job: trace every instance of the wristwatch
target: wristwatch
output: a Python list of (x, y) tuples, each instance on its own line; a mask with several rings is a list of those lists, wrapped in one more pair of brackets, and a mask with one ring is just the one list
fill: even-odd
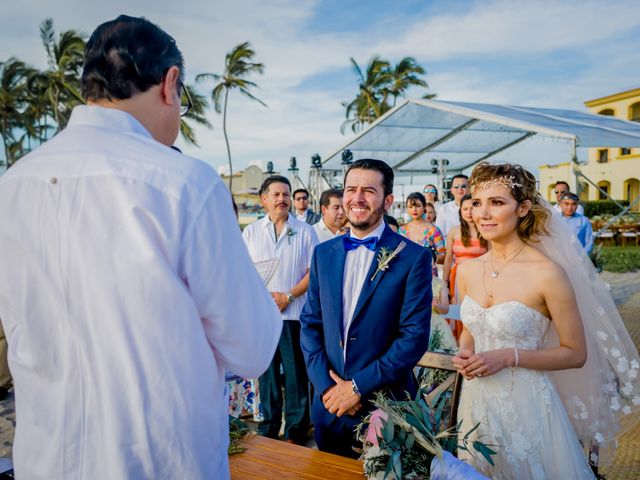
[(355, 395), (362, 396), (360, 392), (354, 379), (352, 379), (352, 386), (353, 392)]
[(286, 295), (287, 300), (290, 305), (296, 297), (290, 292), (287, 292)]

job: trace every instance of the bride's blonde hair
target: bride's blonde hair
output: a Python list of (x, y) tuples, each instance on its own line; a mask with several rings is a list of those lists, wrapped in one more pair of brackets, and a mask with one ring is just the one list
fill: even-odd
[(474, 167), (468, 182), (472, 192), (479, 186), (483, 184), (495, 184), (509, 188), (514, 199), (520, 204), (528, 200), (532, 203), (526, 216), (519, 218), (517, 226), (517, 233), (523, 241), (535, 241), (539, 235), (548, 235), (548, 224), (551, 215), (549, 211), (543, 204), (536, 187), (537, 183), (534, 175), (520, 165), (507, 163), (499, 164), (490, 164), (486, 162), (481, 162)]

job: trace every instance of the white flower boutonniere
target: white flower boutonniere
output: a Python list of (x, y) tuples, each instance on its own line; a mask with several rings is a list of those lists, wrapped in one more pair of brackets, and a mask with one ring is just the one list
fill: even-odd
[(378, 273), (387, 269), (390, 263), (407, 245), (405, 241), (402, 241), (396, 248), (395, 250), (391, 251), (384, 247), (381, 248), (377, 258), (378, 266), (371, 279), (372, 282)]
[(291, 228), (288, 228), (286, 232), (288, 243), (290, 246), (291, 244), (291, 239), (295, 234), (296, 236), (297, 232)]

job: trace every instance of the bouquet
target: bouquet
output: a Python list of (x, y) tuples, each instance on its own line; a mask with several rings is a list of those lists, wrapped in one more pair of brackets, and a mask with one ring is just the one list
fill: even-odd
[(444, 398), (437, 399), (434, 408), (430, 407), (422, 396), (424, 392), (420, 390), (414, 400), (398, 401), (388, 399), (383, 394), (378, 393), (373, 403), (377, 408), (357, 427), (357, 435), (363, 445), (361, 457), (366, 477), (371, 480), (394, 479), (426, 480), (430, 479), (433, 461), (434, 478), (450, 478), (481, 479), (485, 478), (470, 466), (452, 456), (458, 450), (463, 450), (472, 455), (480, 454), (493, 466), (492, 456), (497, 453), (490, 446), (478, 440), (470, 441), (469, 437), (479, 424), (474, 427), (463, 436), (461, 432), (462, 421), (451, 429), (444, 429), (443, 411), (445, 406)]

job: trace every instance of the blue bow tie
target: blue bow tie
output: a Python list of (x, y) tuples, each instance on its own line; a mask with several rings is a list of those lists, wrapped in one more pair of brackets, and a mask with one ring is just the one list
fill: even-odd
[(371, 251), (375, 251), (378, 243), (378, 237), (368, 237), (361, 240), (357, 238), (346, 235), (343, 238), (343, 243), (345, 251), (349, 251), (354, 250), (361, 246), (364, 246)]

